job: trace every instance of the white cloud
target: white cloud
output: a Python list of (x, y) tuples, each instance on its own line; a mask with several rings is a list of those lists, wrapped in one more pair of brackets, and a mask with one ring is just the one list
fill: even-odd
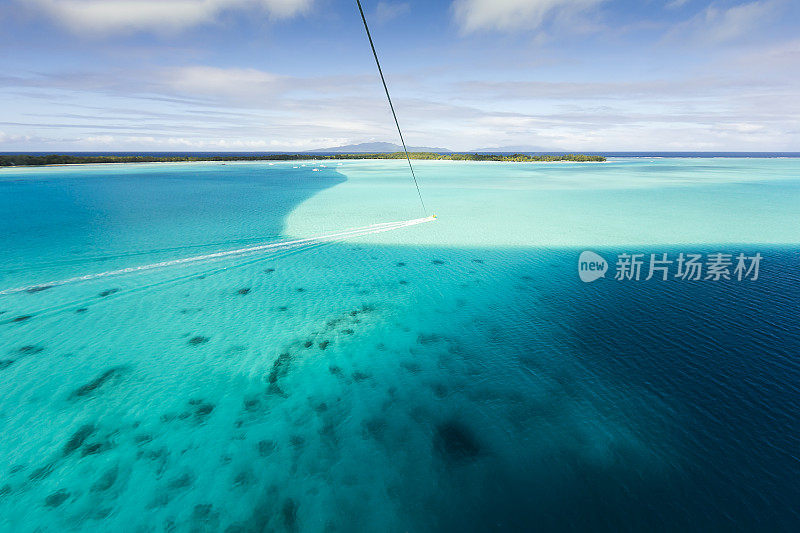
[(738, 133), (745, 133), (745, 134), (761, 132), (765, 129), (765, 126), (760, 124), (744, 123), (734, 123), (725, 125), (723, 125), (732, 131)]
[(798, 77), (798, 68), (800, 64), (800, 38), (768, 46), (737, 53), (733, 60), (738, 68), (751, 73), (774, 78), (778, 77), (786, 80), (793, 86), (797, 86)]
[(683, 6), (688, 3), (689, 0), (672, 0), (667, 3), (666, 7), (671, 9), (675, 8), (679, 8)]
[(382, 1), (377, 4), (375, 15), (376, 21), (379, 23), (387, 22), (404, 14), (410, 10), (410, 5), (405, 2), (390, 2)]
[(77, 32), (105, 33), (119, 31), (175, 31), (214, 21), (219, 15), (228, 10), (239, 9), (259, 10), (274, 18), (284, 18), (299, 14), (309, 9), (314, 0), (26, 0), (26, 4), (35, 6), (44, 11), (58, 22)]
[(30, 142), (39, 139), (35, 139), (29, 135), (11, 135), (4, 132), (0, 130), (0, 146), (7, 144), (12, 144), (19, 143), (21, 144)]
[(709, 44), (721, 44), (754, 37), (763, 37), (769, 26), (777, 17), (785, 3), (783, 0), (761, 0), (753, 2), (746, 3), (727, 8), (721, 8), (712, 4), (689, 20), (677, 26), (668, 37), (676, 40), (698, 42)]
[(289, 96), (304, 101), (325, 101), (361, 94), (363, 100), (365, 87), (372, 89), (371, 95), (382, 102), (383, 93), (374, 84), (374, 75), (344, 75), (305, 77), (287, 76), (252, 68), (226, 68), (204, 65), (187, 65), (146, 69), (125, 69), (121, 68), (99, 72), (73, 72), (31, 76), (16, 76), (0, 75), (0, 90), (14, 88), (45, 90), (64, 90), (79, 93), (142, 98), (149, 100), (163, 100), (175, 103), (212, 104), (217, 106), (265, 109), (276, 109), (278, 100), (286, 100)]
[(456, 19), (464, 32), (471, 32), (481, 30), (514, 30), (525, 29), (532, 30), (538, 28), (549, 19), (568, 17), (597, 5), (605, 0), (454, 0), (453, 7)]
[(196, 97), (214, 97), (226, 100), (250, 101), (267, 98), (273, 95), (284, 87), (285, 78), (271, 73), (255, 69), (221, 68), (206, 66), (187, 66), (162, 70), (160, 83), (171, 92), (181, 95)]
[[(581, 150), (796, 150), (800, 136), (800, 101), (795, 67), (800, 56), (800, 40), (748, 49), (738, 47), (702, 68), (666, 78), (629, 78), (618, 72), (612, 82), (605, 75), (567, 81), (532, 81), (516, 72), (499, 82), (492, 71), (473, 70), (467, 73), (479, 79), (431, 79), (419, 73), (395, 77), (395, 103), (409, 144), (440, 146), (461, 150), (500, 145), (527, 145), (550, 149)], [(0, 150), (178, 150), (300, 150), (375, 140), (396, 141), (394, 125), (380, 86), (376, 86), (373, 74), (298, 77), (260, 70), (196, 64), (142, 69), (119, 67), (114, 70), (31, 75), (10, 73), (0, 76), (0, 106), (7, 111), (0, 120)]]
[[(197, 138), (182, 137), (126, 136), (101, 135), (84, 137), (72, 140), (70, 145), (66, 145), (62, 140), (53, 139), (49, 140), (74, 149), (109, 150), (129, 149), (133, 147), (139, 150), (157, 150), (242, 151), (265, 151), (294, 150), (299, 151), (315, 149), (324, 146), (335, 146), (347, 143), (349, 139), (343, 138), (307, 138), (284, 141), (268, 140), (256, 138), (240, 139), (226, 139), (201, 137)], [(4, 141), (0, 134), (0, 144)]]

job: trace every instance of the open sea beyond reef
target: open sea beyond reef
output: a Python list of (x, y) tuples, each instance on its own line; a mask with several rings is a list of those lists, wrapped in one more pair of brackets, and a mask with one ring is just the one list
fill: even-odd
[[(216, 252), (423, 217), (405, 161), (181, 163), (1, 169), (0, 186), (0, 531), (111, 531), (383, 531), (798, 531), (800, 521), (800, 158), (652, 158), (636, 157), (597, 163), (487, 163), (436, 161), (414, 163), (426, 203), (438, 220), (333, 242), (318, 240), (278, 249), (211, 257)], [(757, 280), (614, 280), (615, 262), (620, 253), (666, 254), (673, 260), (682, 252), (762, 255)], [(578, 256), (589, 249), (609, 260), (606, 278), (583, 284), (578, 276)], [(166, 262), (166, 266), (97, 277), (91, 275)]]

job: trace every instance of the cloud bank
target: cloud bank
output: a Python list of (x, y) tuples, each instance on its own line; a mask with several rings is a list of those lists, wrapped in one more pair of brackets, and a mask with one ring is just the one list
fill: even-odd
[(25, 0), (25, 4), (43, 11), (56, 21), (76, 32), (101, 33), (147, 31), (177, 31), (202, 24), (212, 22), (224, 12), (232, 10), (243, 10), (260, 11), (273, 18), (287, 18), (307, 11), (314, 0)]
[(746, 39), (761, 38), (779, 15), (785, 4), (785, 0), (762, 0), (753, 2), (744, 3), (725, 8), (712, 4), (708, 6), (686, 22), (677, 25), (668, 36), (671, 40), (695, 43), (702, 43), (706, 45), (730, 43)]
[(568, 17), (599, 4), (605, 0), (454, 0), (453, 7), (455, 17), (462, 30), (466, 33), (482, 30), (492, 30), (501, 31), (527, 29), (532, 30), (538, 28), (549, 18), (559, 18)]
[[(393, 97), (409, 143), (463, 150), (496, 146), (532, 146), (555, 150), (797, 150), (800, 139), (800, 98), (798, 94), (800, 43), (795, 30), (800, 8), (796, 0), (690, 0), (679, 9), (668, 7), (681, 1), (658, 0), (642, 13), (632, 13), (629, 3), (600, 0), (416, 0), (365, 0), (385, 62)], [(346, 3), (308, 0), (23, 0), (0, 1), (0, 17), (13, 15), (0, 41), (8, 50), (0, 77), (0, 150), (298, 150), (369, 141), (397, 141), (394, 126), (354, 5)], [(80, 34), (88, 31), (107, 38), (102, 46), (53, 31), (49, 16)], [(295, 16), (308, 10), (306, 17), (282, 21), (278, 37), (263, 36), (254, 20)], [(599, 25), (598, 32), (575, 31), (582, 21)], [(212, 23), (202, 31), (174, 31)], [(36, 5), (35, 17), (19, 8)]]

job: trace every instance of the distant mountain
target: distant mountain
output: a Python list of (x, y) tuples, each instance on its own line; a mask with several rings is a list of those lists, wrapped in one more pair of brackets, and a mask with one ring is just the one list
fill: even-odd
[[(402, 146), (393, 143), (383, 142), (370, 142), (362, 143), (307, 151), (310, 152), (338, 153), (389, 153), (400, 152), (403, 150)], [(408, 146), (409, 152), (424, 152), (447, 153), (451, 153), (451, 150), (444, 148)]]

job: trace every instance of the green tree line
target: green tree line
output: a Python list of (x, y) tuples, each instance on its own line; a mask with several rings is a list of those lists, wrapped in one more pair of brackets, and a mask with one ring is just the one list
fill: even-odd
[[(131, 156), (104, 155), (100, 156), (86, 156), (63, 154), (37, 155), (0, 155), (0, 166), (32, 166), (74, 164), (120, 163), (171, 162), (194, 162), (209, 161), (213, 162), (234, 161), (258, 161), (339, 160), (390, 159), (404, 159), (406, 155), (402, 152), (395, 153), (347, 154), (348, 153), (327, 155), (307, 154), (229, 155), (213, 156), (192, 156), (188, 155), (158, 156), (137, 155)], [(442, 154), (429, 152), (414, 152), (409, 154), (412, 159), (419, 160), (491, 161), (512, 162), (552, 162), (561, 161), (584, 162), (602, 162), (607, 160), (604, 156), (576, 154), (554, 155), (535, 155), (515, 154), (511, 155), (455, 153)]]

